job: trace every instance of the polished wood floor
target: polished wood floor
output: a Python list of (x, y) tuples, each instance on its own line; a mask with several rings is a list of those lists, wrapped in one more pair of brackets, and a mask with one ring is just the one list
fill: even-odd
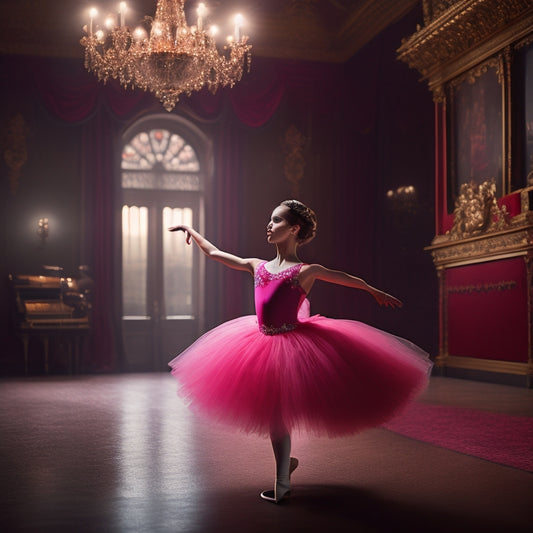
[[(215, 426), (194, 417), (176, 396), (174, 380), (166, 373), (120, 375), (22, 378), (0, 380), (0, 530), (7, 532), (29, 531), (34, 532), (369, 532), (531, 532), (533, 513), (533, 474), (424, 444), (378, 428), (353, 437), (333, 440), (295, 436), (293, 450), (301, 462), (293, 477), (293, 497), (286, 503), (277, 506), (259, 499), (259, 492), (271, 486), (274, 467), (269, 441)], [(450, 378), (434, 378), (422, 401), (483, 409), (524, 416), (533, 416), (533, 390)]]

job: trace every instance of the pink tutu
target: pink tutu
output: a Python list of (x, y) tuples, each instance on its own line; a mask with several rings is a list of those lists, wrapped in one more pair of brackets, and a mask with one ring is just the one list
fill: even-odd
[[(331, 436), (346, 435), (383, 424), (405, 407), (427, 384), (432, 364), (427, 354), (410, 342), (359, 322), (315, 316), (307, 318), (293, 316), (293, 321), (273, 321), (271, 311), (275, 312), (280, 303), (271, 295), (284, 293), (282, 300), (297, 314), (306, 296), (295, 281), (300, 268), (287, 269), (282, 276), (270, 274), (261, 264), (256, 275), (256, 303), (260, 304), (257, 316), (244, 316), (222, 324), (204, 335), (169, 364), (180, 385), (179, 392), (193, 408), (215, 420), (233, 425), (245, 431), (267, 435), (273, 430), (303, 430)], [(277, 315), (287, 315), (285, 306)], [(263, 294), (267, 286), (272, 294)], [(261, 280), (269, 274), (272, 279)], [(292, 298), (297, 304), (289, 305)]]

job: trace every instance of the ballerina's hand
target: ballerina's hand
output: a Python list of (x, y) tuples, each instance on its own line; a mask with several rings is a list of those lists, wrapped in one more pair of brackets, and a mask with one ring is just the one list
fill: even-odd
[(191, 235), (187, 226), (177, 225), (179, 226), (174, 226), (167, 229), (172, 232), (178, 231), (182, 231), (186, 233), (186, 243), (189, 244), (191, 243)]
[(393, 296), (381, 291), (376, 291), (374, 294), (375, 299), (380, 305), (388, 307), (397, 308), (402, 307), (403, 303), (398, 299)]

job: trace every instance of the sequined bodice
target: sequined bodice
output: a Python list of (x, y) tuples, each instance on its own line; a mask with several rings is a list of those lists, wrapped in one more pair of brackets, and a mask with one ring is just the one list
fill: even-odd
[(305, 291), (299, 286), (298, 276), (303, 263), (295, 265), (275, 274), (269, 272), (265, 267), (265, 262), (261, 262), (255, 273), (255, 302), (256, 312), (260, 329), (264, 334), (273, 335), (289, 331), (297, 327), (299, 309), (306, 296)]

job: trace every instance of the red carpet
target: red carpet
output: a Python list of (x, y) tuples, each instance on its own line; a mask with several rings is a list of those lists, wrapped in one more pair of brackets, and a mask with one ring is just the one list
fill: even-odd
[(533, 417), (513, 416), (472, 409), (418, 403), (414, 403), (401, 415), (384, 426), (386, 429), (414, 439), (493, 462), (527, 471), (533, 473)]

